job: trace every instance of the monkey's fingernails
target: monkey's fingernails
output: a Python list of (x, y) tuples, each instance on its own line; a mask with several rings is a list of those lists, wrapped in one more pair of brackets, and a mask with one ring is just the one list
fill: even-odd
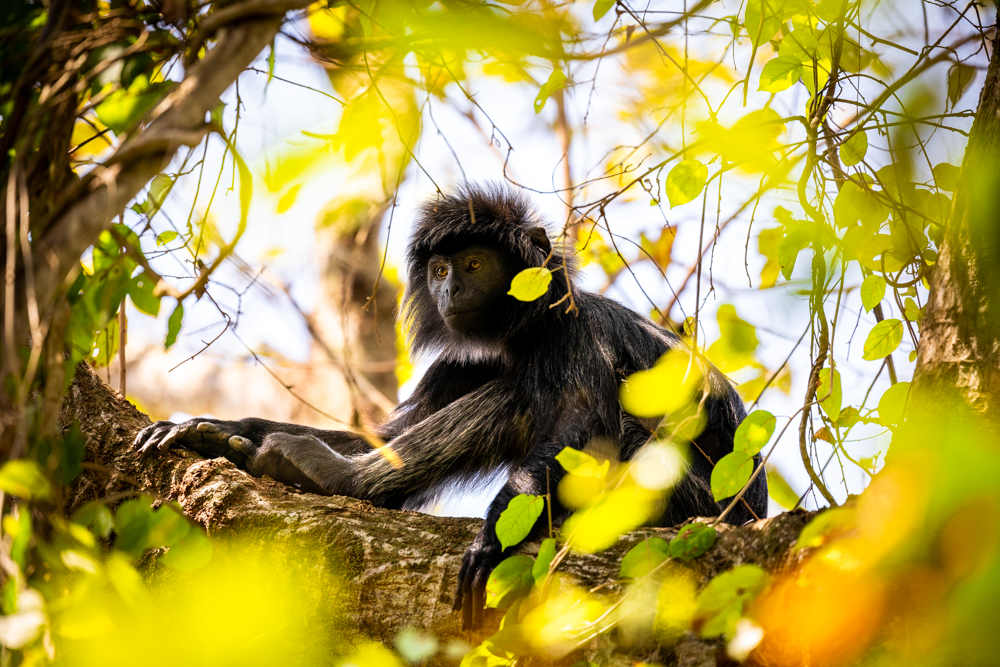
[(235, 435), (229, 438), (228, 443), (232, 448), (238, 451), (249, 455), (253, 453), (256, 448), (255, 444), (251, 441), (241, 436)]
[(219, 443), (227, 443), (232, 434), (223, 430), (222, 428), (215, 424), (207, 422), (201, 422), (196, 427), (198, 432), (202, 434), (207, 439)]
[(170, 430), (155, 446), (161, 451), (167, 451), (173, 445), (183, 438), (190, 431), (189, 427), (177, 426)]

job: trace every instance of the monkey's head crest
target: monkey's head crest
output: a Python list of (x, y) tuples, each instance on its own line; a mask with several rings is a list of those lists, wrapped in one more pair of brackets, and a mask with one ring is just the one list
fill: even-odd
[[(572, 288), (575, 266), (572, 256), (563, 257), (561, 243), (551, 244), (545, 223), (526, 197), (501, 182), (457, 186), (452, 192), (429, 199), (420, 208), (407, 251), (408, 278), (403, 308), (403, 322), (410, 349), (415, 353), (432, 349), (448, 350), (464, 344), (462, 353), (453, 356), (493, 355), (492, 341), (457, 341), (443, 324), (426, 286), (428, 262), (433, 255), (472, 245), (488, 245), (508, 251), (521, 260), (526, 267), (547, 267), (553, 270), (553, 279), (546, 294), (534, 302), (511, 304), (516, 311), (509, 313), (498, 313), (498, 317), (508, 317), (509, 325), (501, 338), (507, 338), (541, 321), (549, 312), (548, 306), (561, 298)], [(477, 353), (474, 348), (484, 348)]]

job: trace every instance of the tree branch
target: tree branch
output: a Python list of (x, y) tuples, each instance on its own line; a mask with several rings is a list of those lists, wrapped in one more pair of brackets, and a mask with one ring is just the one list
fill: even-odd
[[(302, 493), (276, 482), (251, 477), (224, 459), (206, 460), (181, 450), (144, 463), (130, 447), (135, 433), (150, 421), (105, 384), (86, 362), (81, 364), (64, 404), (61, 420), (64, 429), (77, 418), (87, 439), (86, 469), (71, 487), (69, 510), (91, 501), (140, 489), (154, 497), (176, 499), (186, 514), (201, 523), (218, 543), (240, 535), (263, 549), (275, 548), (293, 555), (311, 553), (310, 559), (288, 564), (312, 582), (334, 575), (342, 584), (335, 593), (319, 587), (303, 605), (318, 619), (335, 604), (343, 613), (348, 634), (365, 635), (391, 645), (401, 630), (414, 626), (443, 638), (458, 637), (475, 644), (496, 630), (500, 613), (487, 613), (487, 627), (477, 634), (461, 632), (461, 615), (451, 612), (452, 592), (463, 553), (481, 527), (480, 519), (436, 517), (420, 513), (379, 509), (364, 501)], [(792, 545), (812, 513), (797, 511), (740, 528), (718, 526), (719, 540), (703, 557), (685, 562), (704, 583), (713, 576), (744, 562), (758, 563), (770, 572), (786, 571), (800, 563), (808, 550), (792, 551)], [(617, 579), (623, 555), (639, 541), (654, 534), (670, 540), (677, 532), (672, 529), (645, 529), (623, 536), (613, 548), (597, 554), (571, 554), (559, 570), (610, 601), (619, 598), (624, 585)], [(672, 664), (699, 664), (692, 656), (715, 655), (721, 644), (689, 635), (678, 646), (636, 645), (628, 649), (629, 658)], [(609, 640), (602, 639), (568, 659), (608, 657)], [(535, 555), (538, 543), (522, 546), (521, 552)]]
[[(48, 224), (38, 240), (36, 254), (41, 260), (35, 273), (39, 302), (50, 305), (57, 292), (78, 265), (79, 258), (113, 219), (155, 175), (164, 169), (181, 145), (195, 145), (202, 140), (209, 127), (205, 121), (206, 114), (218, 104), (219, 98), (241, 73), (274, 38), (287, 11), (308, 6), (309, 0), (249, 1), (212, 14), (211, 32), (217, 35), (217, 42), (204, 58), (190, 66), (185, 77), (154, 109), (148, 126), (128, 139), (105, 163), (95, 168), (94, 175), (83, 183), (84, 191)], [(226, 18), (240, 21), (233, 24), (221, 23)]]

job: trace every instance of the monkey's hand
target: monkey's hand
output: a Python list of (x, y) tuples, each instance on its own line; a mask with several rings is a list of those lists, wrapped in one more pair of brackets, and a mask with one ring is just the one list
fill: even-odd
[(464, 554), (454, 598), (453, 611), (463, 611), (462, 630), (473, 630), (482, 626), (485, 603), (486, 584), (490, 574), (502, 559), (502, 548), (496, 537), (492, 526), (488, 524)]
[(256, 477), (268, 476), (275, 480), (309, 492), (325, 495), (355, 495), (353, 485), (357, 472), (354, 460), (337, 452), (320, 438), (309, 434), (300, 435), (281, 432), (267, 434), (259, 446), (248, 439), (240, 436), (231, 437), (228, 444), (247, 456), (246, 469)]
[(178, 424), (167, 421), (159, 421), (145, 428), (137, 434), (134, 444), (143, 457), (167, 451), (172, 447), (181, 447), (190, 449), (206, 457), (215, 458), (225, 456), (238, 465), (245, 464), (245, 457), (235, 445), (234, 438), (239, 438), (239, 422), (229, 422), (213, 419), (197, 418)]

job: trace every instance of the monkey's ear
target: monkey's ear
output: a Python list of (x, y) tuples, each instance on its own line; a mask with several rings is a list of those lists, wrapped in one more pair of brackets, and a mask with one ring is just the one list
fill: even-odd
[(551, 251), (551, 243), (544, 228), (539, 226), (529, 228), (528, 233), (529, 237), (534, 245), (543, 251), (547, 256)]

